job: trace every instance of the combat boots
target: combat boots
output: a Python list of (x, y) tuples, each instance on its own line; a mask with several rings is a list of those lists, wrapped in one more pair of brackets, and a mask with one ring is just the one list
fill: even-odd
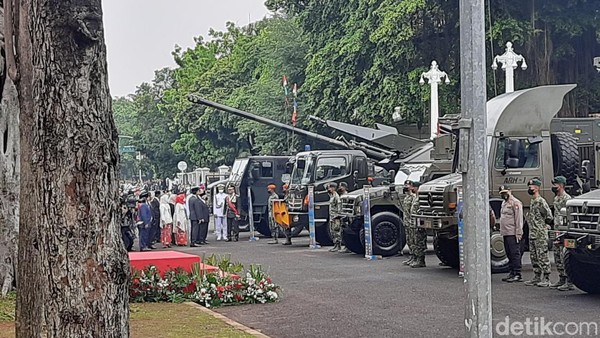
[(555, 283), (550, 285), (549, 287), (553, 289), (556, 289), (566, 284), (567, 282), (567, 280), (565, 276), (560, 276), (559, 280)]
[(425, 257), (423, 256), (419, 257), (416, 257), (410, 265), (411, 268), (421, 268), (426, 267), (425, 261)]
[(540, 282), (537, 283), (536, 286), (541, 287), (548, 287), (550, 284), (549, 278), (549, 274), (544, 274)]
[(508, 276), (507, 276), (503, 278), (502, 279), (503, 282), (507, 282), (508, 280), (513, 278), (516, 275), (511, 271)]
[(334, 248), (329, 249), (329, 252), (338, 252), (340, 248), (340, 244), (339, 243), (335, 243), (333, 247)]
[(269, 244), (278, 244), (278, 230), (276, 229), (271, 232), (272, 234), (272, 240), (267, 243)]
[(291, 238), (292, 237), (286, 237), (286, 241), (282, 244), (285, 245), (292, 245)]
[(534, 278), (531, 280), (524, 282), (524, 285), (528, 286), (532, 286), (535, 285), (541, 281), (540, 274), (535, 274)]
[(351, 251), (345, 246), (341, 246), (340, 251), (339, 249), (339, 253), (351, 253)]
[(567, 280), (565, 284), (557, 288), (557, 290), (562, 291), (569, 291), (574, 290), (574, 285), (570, 282)]
[(414, 255), (411, 254), (409, 257), (409, 259), (402, 262), (403, 266), (404, 265), (410, 266), (411, 264), (415, 259)]

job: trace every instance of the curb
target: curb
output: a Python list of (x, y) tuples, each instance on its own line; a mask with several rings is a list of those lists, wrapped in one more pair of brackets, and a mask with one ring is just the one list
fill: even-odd
[(270, 337), (254, 329), (250, 328), (223, 315), (218, 313), (198, 304), (191, 302), (185, 302), (184, 304), (197, 309), (203, 312), (212, 316), (217, 319), (224, 321), (227, 324), (239, 330), (251, 335), (255, 337), (266, 338), (270, 338)]

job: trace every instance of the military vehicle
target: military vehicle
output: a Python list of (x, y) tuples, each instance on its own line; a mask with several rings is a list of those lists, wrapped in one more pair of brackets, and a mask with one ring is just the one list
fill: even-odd
[[(555, 132), (551, 129), (553, 118), (562, 106), (564, 96), (577, 85), (553, 85), (530, 88), (501, 95), (487, 102), (487, 130), (489, 169), (489, 186), (481, 188), (488, 189), (490, 196), (490, 206), (498, 218), (502, 201), (497, 190), (500, 185), (509, 185), (514, 195), (522, 201), (527, 211), (530, 198), (527, 194), (527, 182), (534, 177), (541, 178), (543, 183), (541, 193), (546, 200), (552, 200), (551, 183), (552, 178), (559, 175), (565, 176), (571, 193), (585, 185), (579, 176), (580, 160), (580, 153), (585, 154), (586, 144), (578, 148), (577, 138), (571, 133), (560, 130)], [(460, 173), (454, 173), (423, 184), (418, 192), (420, 207), (417, 216), (418, 226), (435, 232), (434, 245), (436, 254), (443, 263), (455, 268), (459, 266), (458, 244), (457, 191), (462, 185), (462, 177)], [(504, 250), (503, 239), (497, 228), (491, 229), (491, 244), (492, 272), (501, 272), (508, 270), (508, 260)], [(458, 154), (459, 158), (472, 154)], [(525, 224), (525, 236), (527, 236), (527, 225)], [(592, 166), (587, 162), (588, 171)], [(555, 122), (554, 126), (562, 124)]]
[[(377, 129), (358, 126), (335, 121), (325, 121), (329, 127), (362, 139), (368, 143), (354, 140), (336, 139), (293, 127), (192, 95), (189, 100), (195, 103), (201, 104), (274, 127), (305, 136), (344, 150), (316, 150), (297, 154), (292, 162), (293, 167), (287, 202), (292, 225), (296, 227), (306, 226), (308, 222), (308, 204), (307, 193), (309, 185), (315, 185), (315, 200), (316, 236), (319, 243), (323, 245), (332, 244), (329, 228), (329, 204), (324, 185), (330, 182), (346, 182), (351, 190), (361, 188), (372, 179), (375, 183), (379, 172), (385, 175), (385, 171), (396, 170), (405, 163), (429, 161), (433, 146), (431, 142), (399, 134), (395, 128), (377, 123)], [(402, 224), (397, 222), (391, 227), (387, 227), (386, 237), (393, 237), (392, 241), (396, 242), (401, 238), (400, 243), (405, 243)]]
[(556, 241), (561, 241), (566, 249), (564, 259), (565, 271), (570, 281), (578, 288), (588, 293), (600, 295), (600, 190), (595, 190), (569, 200), (566, 205), (566, 208), (560, 211), (566, 216), (564, 226), (557, 231)]

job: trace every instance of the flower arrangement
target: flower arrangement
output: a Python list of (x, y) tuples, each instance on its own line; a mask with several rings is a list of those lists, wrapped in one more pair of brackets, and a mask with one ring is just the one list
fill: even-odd
[[(245, 273), (238, 276), (220, 272), (203, 272), (196, 264), (189, 273), (181, 269), (166, 271), (163, 276), (153, 265), (141, 270), (136, 270), (132, 275), (130, 283), (130, 302), (175, 302), (192, 301), (207, 307), (214, 307), (235, 304), (251, 304), (273, 302), (278, 301), (280, 287), (272, 282), (271, 278), (265, 273), (260, 265), (251, 265)], [(234, 270), (243, 271), (240, 264), (232, 264), (227, 257), (227, 263), (221, 264), (235, 266)]]

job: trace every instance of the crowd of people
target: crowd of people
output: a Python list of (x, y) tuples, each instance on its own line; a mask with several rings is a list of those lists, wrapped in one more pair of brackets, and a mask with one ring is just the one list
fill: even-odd
[[(124, 244), (128, 251), (132, 251), (135, 237), (139, 238), (139, 251), (146, 251), (156, 249), (158, 244), (167, 249), (173, 245), (195, 247), (209, 244), (207, 240), (209, 223), (211, 215), (206, 189), (202, 186), (189, 188), (185, 192), (175, 188), (171, 191), (164, 191), (158, 190), (151, 192), (140, 189), (133, 189), (123, 193), (121, 201), (122, 206), (121, 231)], [(239, 204), (239, 197), (236, 193), (234, 186), (229, 186), (225, 193), (225, 185), (217, 185), (217, 192), (214, 197), (212, 206), (215, 223), (216, 241), (239, 241), (239, 228), (238, 223), (240, 219)]]

